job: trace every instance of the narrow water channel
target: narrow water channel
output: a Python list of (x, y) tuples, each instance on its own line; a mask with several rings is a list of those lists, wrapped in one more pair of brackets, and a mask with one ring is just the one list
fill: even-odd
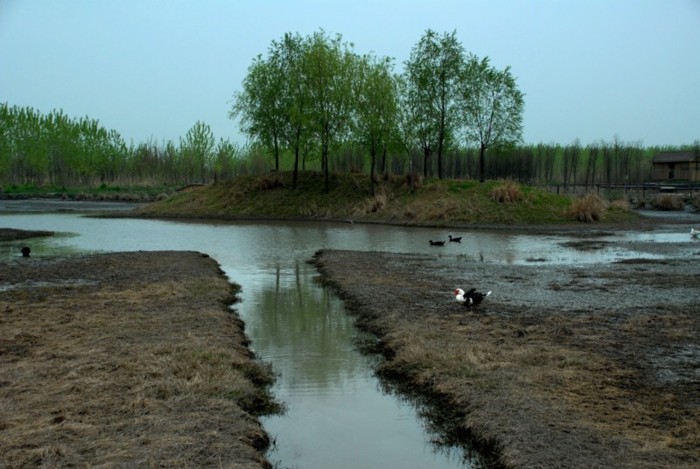
[[(242, 302), (235, 306), (246, 323), (246, 331), (257, 354), (272, 365), (278, 376), (275, 393), (288, 409), (284, 415), (265, 418), (263, 424), (275, 442), (268, 456), (278, 468), (345, 468), (376, 467), (435, 468), (479, 467), (459, 449), (439, 447), (431, 443), (434, 439), (412, 405), (399, 397), (385, 392), (373, 373), (372, 358), (359, 353), (355, 344), (359, 334), (340, 300), (314, 282), (316, 271), (307, 262), (316, 250), (324, 248), (423, 253), (439, 256), (456, 256), (489, 262), (522, 263), (533, 257), (545, 257), (552, 262), (589, 262), (592, 255), (565, 247), (565, 238), (528, 236), (483, 232), (461, 233), (463, 243), (437, 248), (428, 246), (428, 239), (445, 239), (449, 233), (443, 230), (365, 225), (314, 223), (247, 223), (209, 224), (127, 219), (106, 219), (86, 218), (74, 213), (11, 213), (0, 215), (0, 227), (64, 232), (56, 237), (29, 240), (35, 257), (86, 251), (197, 250), (215, 258), (232, 281), (242, 285)], [(0, 243), (0, 258), (7, 259), (18, 255), (20, 243)], [(625, 253), (601, 254), (625, 257)]]

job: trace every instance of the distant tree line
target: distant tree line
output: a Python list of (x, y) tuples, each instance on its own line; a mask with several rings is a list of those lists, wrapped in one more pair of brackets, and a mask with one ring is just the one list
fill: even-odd
[(86, 117), (77, 119), (68, 117), (61, 111), (53, 111), (46, 115), (27, 107), (10, 106), (6, 103), (0, 103), (0, 184), (25, 184), (67, 186), (110, 184), (181, 184), (191, 182), (210, 182), (235, 176), (246, 162), (238, 157), (239, 149), (226, 139), (216, 142), (210, 126), (198, 121), (177, 144), (169, 141), (164, 144), (149, 142), (127, 145), (118, 132), (105, 129), (98, 121)]
[(401, 74), (394, 73), (392, 59), (358, 54), (339, 35), (331, 37), (321, 30), (307, 37), (289, 33), (271, 44), (266, 55), (255, 57), (229, 112), (249, 138), (245, 148), (214, 136), (209, 126), (198, 120), (179, 141), (128, 143), (116, 132), (87, 117), (74, 119), (57, 110), (44, 115), (32, 109), (0, 103), (0, 184), (26, 184), (68, 186), (108, 184), (139, 185), (205, 183), (224, 181), (240, 175), (273, 171), (292, 171), (295, 186), (299, 170), (322, 171), (328, 191), (329, 172), (365, 172), (373, 189), (378, 178), (390, 175), (411, 175), (407, 180), (412, 184), (421, 177), (488, 179), (506, 178), (537, 185), (639, 184), (651, 178), (651, 159), (660, 148), (645, 148), (639, 143), (623, 143), (617, 138), (583, 146), (577, 141), (567, 145), (551, 144), (525, 145), (521, 142), (524, 95), (518, 89), (509, 68), (498, 70), (488, 60), (466, 52), (453, 33), (438, 34), (428, 29), (413, 48)]
[[(149, 142), (127, 145), (116, 131), (106, 129), (90, 118), (72, 119), (57, 111), (43, 115), (29, 108), (12, 107), (0, 103), (0, 184), (24, 184), (66, 186), (113, 184), (150, 185), (224, 181), (240, 175), (265, 173), (273, 169), (291, 171), (298, 160), (292, 151), (281, 145), (275, 160), (270, 159), (269, 148), (258, 142), (241, 149), (227, 140), (216, 141), (209, 127), (198, 121), (177, 144)], [(509, 178), (534, 185), (591, 186), (602, 184), (639, 184), (651, 178), (651, 159), (659, 150), (687, 150), (696, 148), (698, 144), (675, 147), (644, 147), (639, 143), (625, 143), (615, 139), (582, 146), (578, 141), (567, 145), (549, 144), (502, 146), (492, 148), (484, 169), (486, 179)], [(406, 153), (380, 150), (372, 157), (364, 145), (346, 141), (337, 147), (329, 164), (330, 171), (404, 175), (416, 171), (422, 174), (425, 154), (420, 148), (409, 149)], [(477, 178), (480, 173), (481, 148), (451, 146), (443, 154), (443, 176), (450, 178)], [(307, 170), (321, 170), (321, 160), (313, 151), (303, 150), (303, 167)]]
[[(625, 143), (614, 137), (611, 142), (603, 140), (584, 146), (577, 141), (567, 145), (550, 144), (499, 146), (491, 149), (483, 171), (486, 179), (512, 179), (522, 183), (541, 186), (559, 186), (565, 189), (571, 186), (583, 186), (639, 184), (650, 181), (652, 171), (651, 159), (660, 151), (689, 150), (698, 147), (691, 145), (654, 147), (645, 147), (639, 142)], [(444, 177), (459, 179), (477, 179), (481, 173), (480, 167), (481, 151), (479, 147), (451, 147), (444, 155)], [(378, 165), (382, 174), (404, 175), (414, 170), (421, 171), (425, 155), (418, 149), (413, 149), (408, 156), (390, 153), (382, 157)], [(331, 166), (332, 171), (369, 172), (369, 161), (361, 148), (344, 145), (338, 153), (338, 157)], [(292, 161), (290, 156), (282, 161)], [(282, 169), (289, 170), (288, 164)]]

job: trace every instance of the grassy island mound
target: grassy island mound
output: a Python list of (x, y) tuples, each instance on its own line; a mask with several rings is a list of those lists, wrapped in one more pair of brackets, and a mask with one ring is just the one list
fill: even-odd
[(637, 216), (619, 203), (609, 204), (594, 194), (579, 200), (508, 180), (480, 182), (472, 180), (445, 180), (402, 177), (386, 177), (372, 185), (366, 174), (334, 174), (330, 176), (329, 191), (325, 192), (324, 179), (322, 173), (306, 172), (300, 174), (295, 188), (291, 173), (271, 173), (261, 176), (243, 176), (229, 182), (207, 185), (188, 186), (171, 197), (140, 208), (137, 212), (142, 216), (228, 219), (253, 218), (337, 220), (361, 222), (382, 222), (412, 225), (532, 224), (557, 224), (581, 221), (585, 222), (598, 221), (614, 222), (632, 220)]

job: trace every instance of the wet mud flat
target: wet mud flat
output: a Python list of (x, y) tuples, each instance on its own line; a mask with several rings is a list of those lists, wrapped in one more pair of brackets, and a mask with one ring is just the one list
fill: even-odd
[[(357, 317), (358, 325), (379, 337), (375, 349), (386, 356), (377, 373), (407, 389), (433, 401), (431, 420), (442, 423), (448, 436), (475, 446), (485, 455), (489, 467), (523, 468), (544, 467), (691, 468), (700, 466), (700, 264), (698, 256), (665, 260), (639, 259), (618, 263), (566, 266), (541, 263), (521, 265), (487, 264), (454, 257), (346, 251), (319, 251), (314, 258), (322, 282), (336, 290)], [(453, 288), (473, 287), (494, 292), (476, 311), (469, 311), (454, 301)]]
[(273, 379), (269, 369), (255, 360), (249, 349), (242, 322), (229, 308), (239, 288), (230, 284), (214, 260), (195, 252), (132, 252), (59, 258), (19, 258), (0, 264), (0, 467), (83, 467), (92, 466), (125, 467), (209, 467), (258, 468), (270, 466), (263, 456), (269, 441), (256, 416), (275, 407), (267, 390)]
[(7, 228), (0, 228), (0, 241), (8, 241), (23, 240), (38, 237), (54, 236), (54, 232), (48, 231), (41, 231), (23, 230)]

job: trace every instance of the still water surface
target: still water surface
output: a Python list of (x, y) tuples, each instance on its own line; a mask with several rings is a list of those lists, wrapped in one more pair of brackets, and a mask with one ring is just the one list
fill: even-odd
[[(320, 223), (195, 223), (149, 220), (86, 218), (77, 213), (12, 213), (0, 215), (0, 227), (61, 232), (58, 236), (19, 242), (0, 243), (0, 259), (17, 257), (22, 244), (30, 244), (34, 257), (76, 252), (152, 250), (197, 250), (215, 258), (231, 280), (242, 285), (242, 302), (235, 306), (246, 323), (246, 331), (257, 354), (270, 363), (279, 375), (274, 392), (289, 408), (285, 415), (264, 418), (264, 426), (275, 442), (268, 456), (279, 468), (348, 468), (373, 467), (436, 468), (477, 467), (477, 463), (456, 448), (437, 448), (413, 405), (383, 390), (372, 371), (372, 359), (358, 352), (355, 344), (358, 334), (339, 299), (314, 282), (315, 268), (306, 263), (318, 249), (344, 249), (420, 253), (502, 263), (524, 263), (533, 258), (546, 258), (548, 262), (588, 262), (636, 256), (640, 253), (623, 251), (581, 252), (565, 246), (566, 238), (555, 236), (526, 236), (501, 232), (482, 231), (450, 234), (464, 236), (462, 243), (438, 248), (428, 246), (428, 239), (446, 239), (449, 232), (435, 229)], [(446, 301), (451, 295), (451, 285), (446, 287)]]

